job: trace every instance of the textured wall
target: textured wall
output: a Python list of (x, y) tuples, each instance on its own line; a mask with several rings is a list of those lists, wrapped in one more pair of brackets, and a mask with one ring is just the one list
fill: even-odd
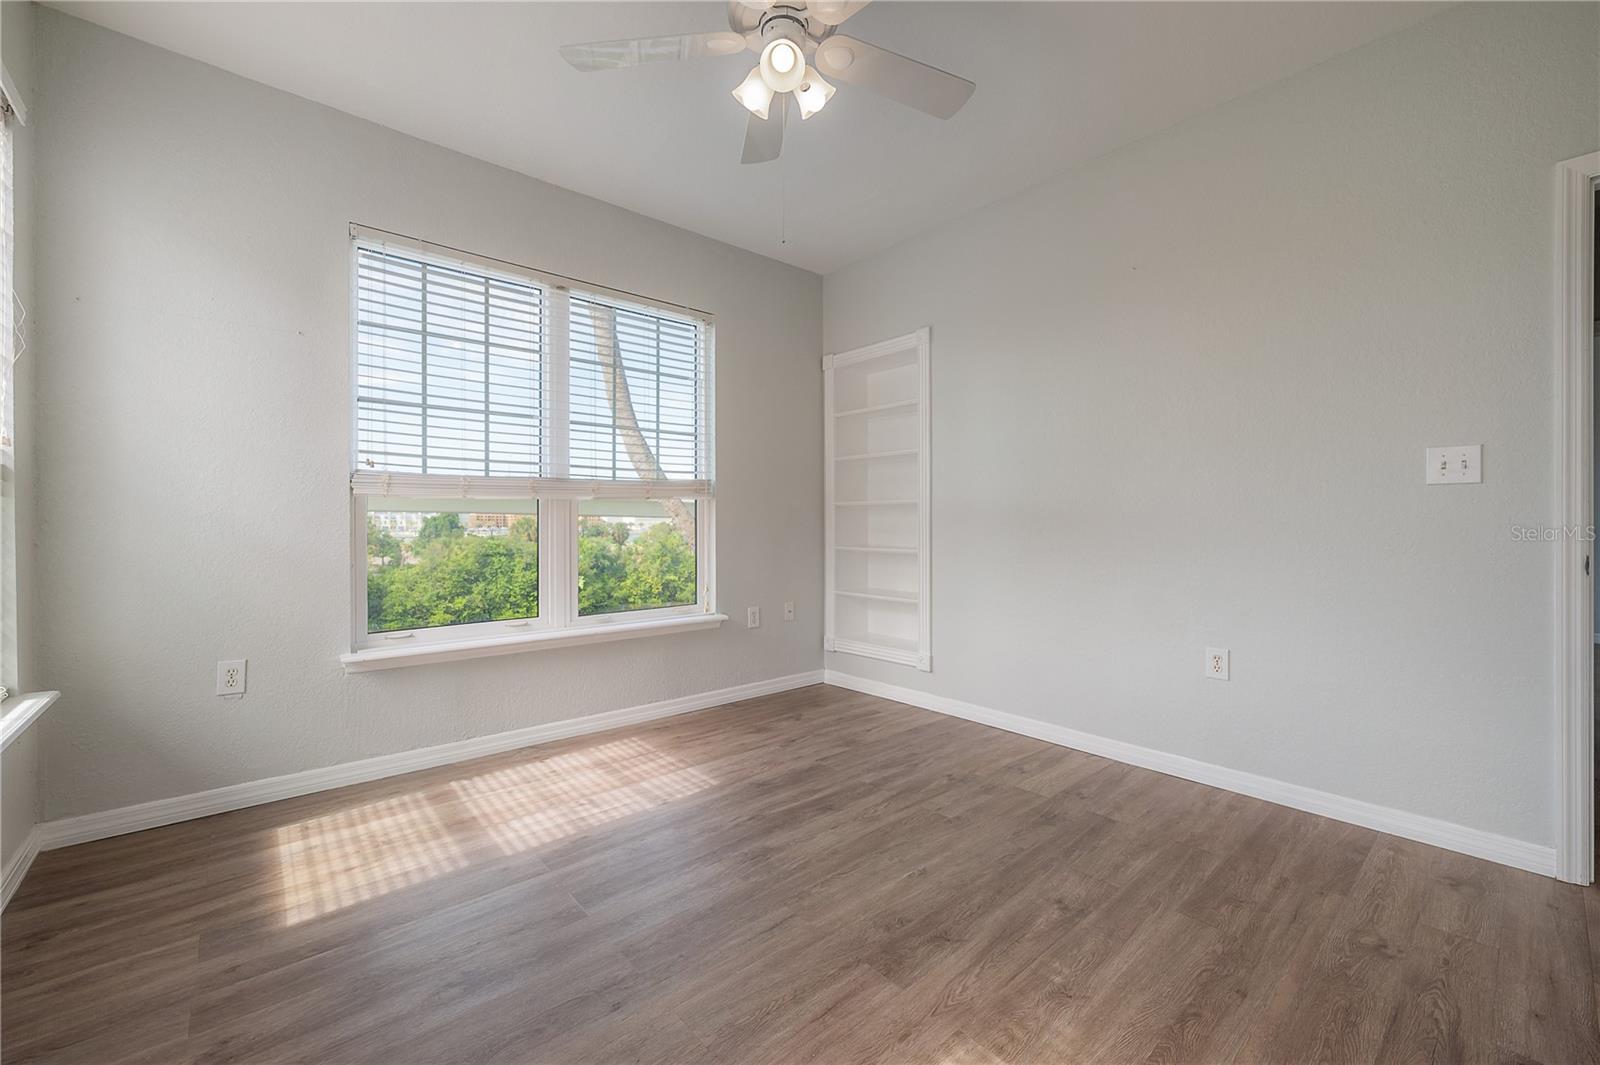
[[(816, 669), (820, 663), (820, 278), (417, 141), (45, 9), (39, 11), (39, 286), (43, 299), (38, 521), (43, 681), (65, 693), (42, 726), (46, 817), (72, 815)], [(348, 645), (348, 222), (355, 221), (709, 310), (717, 315), (718, 575), (720, 606), (742, 618), (745, 604), (767, 606), (762, 629), (743, 628), (345, 676), (336, 658)], [(212, 695), (216, 659), (248, 657), (250, 693), (237, 702)], [(783, 600), (796, 601), (799, 621), (781, 622)]]
[(38, 795), (38, 744), (39, 730), (36, 725), (16, 739), (0, 756), (0, 869), (7, 869), (36, 823)]
[[(933, 338), (933, 675), (836, 654), (827, 666), (1537, 843), (1553, 842), (1552, 545), (1514, 542), (1510, 526), (1553, 522), (1552, 166), (1600, 143), (1600, 10), (1593, 5), (1464, 5), (1209, 113), (825, 279), (826, 348), (833, 352), (930, 324)], [(1424, 488), (1425, 446), (1483, 442), (1484, 485)], [(1202, 679), (1203, 648), (1231, 648), (1232, 681)]]

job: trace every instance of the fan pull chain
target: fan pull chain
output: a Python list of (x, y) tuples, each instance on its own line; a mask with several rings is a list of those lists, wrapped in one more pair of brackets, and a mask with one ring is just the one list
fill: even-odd
[[(780, 154), (779, 161), (780, 189), (780, 246), (787, 246), (787, 209), (786, 186), (787, 157)], [(786, 126), (782, 133), (787, 134), (786, 125), (788, 106), (788, 99), (785, 95), (781, 100), (778, 119)]]

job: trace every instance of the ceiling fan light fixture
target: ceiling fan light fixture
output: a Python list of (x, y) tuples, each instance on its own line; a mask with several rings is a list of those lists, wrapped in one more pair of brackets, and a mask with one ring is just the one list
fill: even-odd
[(768, 43), (761, 52), (758, 69), (765, 84), (775, 93), (791, 92), (797, 89), (806, 76), (806, 65), (799, 45), (785, 37), (777, 37)]
[(802, 83), (794, 92), (802, 120), (809, 118), (823, 108), (835, 93), (835, 87), (822, 79), (814, 69), (808, 69)]
[(752, 69), (740, 85), (732, 90), (732, 95), (741, 105), (761, 119), (766, 120), (769, 115), (769, 108), (775, 92), (766, 82), (759, 66)]
[(780, 157), (786, 123), (787, 95), (792, 94), (803, 120), (824, 109), (836, 90), (821, 74), (940, 119), (949, 119), (962, 109), (977, 87), (972, 81), (837, 31), (839, 26), (872, 0), (728, 0), (727, 29), (562, 45), (559, 53), (578, 71), (602, 71), (677, 60), (692, 60), (752, 51), (760, 62), (730, 94), (752, 115), (746, 120), (743, 164), (765, 163)]

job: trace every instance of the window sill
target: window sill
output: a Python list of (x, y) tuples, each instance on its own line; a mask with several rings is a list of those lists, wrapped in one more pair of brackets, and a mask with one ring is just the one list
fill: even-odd
[(29, 728), (60, 695), (57, 690), (16, 695), (0, 708), (0, 752), (7, 748)]
[(716, 628), (729, 617), (723, 614), (697, 614), (655, 620), (592, 625), (587, 627), (399, 647), (368, 648), (340, 655), (347, 674), (460, 660)]

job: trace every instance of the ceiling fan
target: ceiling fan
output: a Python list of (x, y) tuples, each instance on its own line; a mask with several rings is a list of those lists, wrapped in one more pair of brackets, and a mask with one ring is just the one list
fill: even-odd
[(864, 7), (870, 0), (729, 0), (729, 30), (565, 45), (559, 51), (579, 71), (607, 70), (655, 62), (732, 55), (748, 50), (759, 55), (759, 63), (731, 93), (749, 112), (742, 163), (759, 163), (776, 159), (782, 150), (784, 113), (791, 95), (803, 120), (823, 109), (836, 90), (823, 75), (879, 94), (944, 120), (954, 115), (974, 92), (974, 82), (838, 32), (839, 25)]

